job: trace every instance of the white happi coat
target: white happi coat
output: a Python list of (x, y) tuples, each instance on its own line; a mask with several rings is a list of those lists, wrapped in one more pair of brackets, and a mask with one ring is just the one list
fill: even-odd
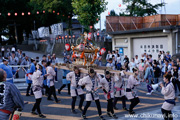
[[(92, 88), (93, 84), (91, 79), (89, 75), (79, 80), (78, 85), (83, 86), (85, 86), (87, 92), (86, 93), (86, 101), (92, 101), (93, 99), (94, 96), (94, 100), (98, 100), (99, 99), (98, 90), (95, 92), (93, 92)], [(95, 82), (94, 89), (95, 91), (95, 89), (100, 87), (100, 80), (102, 79), (100, 75), (98, 74), (96, 74), (95, 78)], [(92, 94), (90, 93), (88, 92), (92, 92)], [(92, 96), (93, 94), (93, 98)]]
[[(171, 99), (175, 99), (175, 92), (174, 87), (172, 83), (173, 82), (169, 83), (166, 87), (162, 87), (161, 93), (164, 95), (164, 99), (166, 100)], [(174, 104), (171, 104), (165, 101), (162, 106), (162, 108), (168, 111), (172, 110), (174, 106)]]
[(139, 80), (138, 82), (137, 79), (132, 75), (130, 75), (128, 80), (126, 88), (132, 89), (131, 90), (131, 92), (127, 92), (126, 90), (126, 96), (128, 99), (128, 100), (132, 99), (139, 96), (137, 96), (137, 91), (134, 90), (134, 87), (140, 84)]
[(32, 88), (35, 97), (36, 99), (41, 98), (42, 98), (42, 90), (43, 82), (44, 78), (41, 71), (39, 70), (38, 70), (34, 72), (32, 76), (32, 80), (33, 88), (32, 86), (33, 90)]
[[(107, 79), (105, 77), (100, 80), (100, 86), (104, 89), (106, 90), (107, 93), (104, 92), (104, 96), (107, 101), (108, 99), (114, 98), (114, 82), (115, 81), (113, 77), (111, 77), (111, 81), (108, 82)], [(110, 94), (110, 98), (108, 98), (108, 94)], [(109, 87), (110, 82), (111, 83), (111, 86)], [(110, 89), (111, 89), (111, 90)], [(109, 90), (110, 90), (110, 91)]]
[[(66, 75), (66, 80), (72, 81), (71, 82), (71, 89), (70, 93), (71, 91), (71, 96), (73, 97), (84, 94), (84, 92), (81, 87), (82, 86), (79, 86), (77, 87), (75, 74), (74, 71), (69, 73)], [(80, 73), (80, 79), (82, 79), (85, 75), (86, 74)], [(77, 93), (76, 95), (76, 91), (77, 89)]]
[(124, 85), (123, 80), (123, 76), (125, 76), (125, 75), (122, 70), (121, 75), (122, 76), (116, 76), (115, 81), (114, 87), (115, 93), (115, 97), (121, 97), (125, 95)]

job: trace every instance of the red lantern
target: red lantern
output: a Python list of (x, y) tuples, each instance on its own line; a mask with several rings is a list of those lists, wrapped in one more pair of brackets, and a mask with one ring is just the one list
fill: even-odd
[(67, 35), (65, 37), (67, 40)]
[(105, 47), (104, 49), (103, 47), (100, 51), (100, 55), (103, 55), (106, 51)]
[(63, 35), (62, 38), (63, 39), (64, 39)]
[(10, 14), (12, 13), (8, 13), (8, 16), (12, 15)]
[(98, 17), (96, 20), (99, 21)]
[(90, 26), (90, 29), (94, 28), (92, 27), (94, 26)]
[(24, 16), (24, 12), (22, 12), (22, 16)]
[(71, 39), (71, 36), (69, 36), (69, 39)]
[(59, 36), (59, 39), (61, 39), (61, 36)]
[(110, 12), (108, 12), (108, 15), (110, 15)]
[(39, 11), (37, 11), (37, 14), (39, 14)]
[(73, 38), (75, 38), (75, 35), (73, 35)]
[(97, 32), (97, 36), (99, 36), (99, 32)]
[(29, 13), (28, 11), (28, 15), (31, 15), (30, 11)]
[(15, 13), (15, 16), (17, 16), (17, 13)]
[(117, 5), (120, 7), (121, 7), (121, 4)]
[(92, 40), (92, 33), (88, 33), (88, 40)]
[(45, 10), (42, 12), (45, 13)]
[(63, 16), (64, 16), (64, 15), (63, 14)]
[(80, 44), (79, 46), (79, 50), (82, 51), (85, 49), (85, 45), (84, 44)]
[(55, 13), (55, 11), (52, 12)]
[(59, 15), (59, 13), (56, 14)]
[(70, 51), (70, 44), (66, 43), (68, 44), (65, 44), (65, 49), (68, 51)]

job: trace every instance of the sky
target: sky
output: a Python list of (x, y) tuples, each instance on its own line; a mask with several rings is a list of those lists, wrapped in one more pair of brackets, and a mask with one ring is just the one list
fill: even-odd
[[(180, 0), (148, 0), (149, 2), (153, 4), (160, 3), (162, 2), (160, 1), (164, 1), (166, 3), (165, 7), (161, 8), (163, 9), (161, 10), (162, 9), (158, 10), (159, 15), (160, 14), (180, 14)], [(126, 5), (122, 3), (122, 0), (106, 0), (107, 3), (108, 1), (107, 7), (106, 5), (107, 9), (107, 10), (101, 14), (101, 29), (104, 29), (105, 28), (104, 24), (105, 24), (106, 17), (111, 10), (113, 10), (117, 13), (118, 13), (123, 10), (124, 11), (126, 7)], [(100, 24), (99, 23), (95, 25), (96, 28), (100, 28)], [(121, 4), (121, 7), (119, 7), (119, 4)]]

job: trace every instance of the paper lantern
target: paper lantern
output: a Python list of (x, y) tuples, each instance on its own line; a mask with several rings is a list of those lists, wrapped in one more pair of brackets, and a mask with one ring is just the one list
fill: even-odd
[(121, 7), (121, 4), (117, 5), (120, 7)]
[(22, 16), (24, 16), (24, 12), (22, 12)]
[(64, 39), (64, 36), (62, 36), (62, 39)]
[(28, 11), (28, 15), (31, 15), (30, 11), (29, 13)]
[(92, 33), (88, 33), (88, 40), (92, 40)]
[(80, 44), (79, 46), (79, 50), (82, 51), (85, 49), (85, 45), (84, 44)]
[(73, 38), (75, 38), (75, 35), (73, 35)]
[(55, 11), (52, 12), (55, 13)]
[(103, 47), (100, 51), (100, 55), (103, 55), (106, 51), (105, 47), (104, 49)]
[(70, 51), (70, 44), (66, 43), (68, 44), (65, 44), (65, 49), (68, 51)]
[(12, 15), (10, 14), (12, 13), (8, 13), (8, 16)]
[(45, 13), (45, 10), (42, 12)]
[(110, 15), (110, 12), (108, 12), (108, 15)]
[(15, 16), (17, 16), (17, 13), (15, 13)]
[(39, 11), (37, 11), (37, 14), (39, 14)]
[(59, 13), (56, 14), (59, 15)]

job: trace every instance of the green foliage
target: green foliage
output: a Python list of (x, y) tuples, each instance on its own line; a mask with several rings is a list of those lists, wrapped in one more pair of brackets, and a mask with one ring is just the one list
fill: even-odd
[(106, 10), (107, 1), (106, 3), (105, 0), (72, 0), (72, 5), (74, 8), (74, 13), (78, 15), (78, 19), (82, 25), (87, 26), (94, 26), (94, 24), (98, 23), (99, 18), (100, 14)]
[[(123, 3), (127, 5), (126, 12), (127, 14), (125, 15), (134, 16), (148, 16), (157, 14), (157, 10), (161, 7), (165, 5), (165, 3), (159, 3), (154, 5), (148, 2), (148, 0), (123, 0)], [(123, 12), (122, 15), (124, 14)]]

